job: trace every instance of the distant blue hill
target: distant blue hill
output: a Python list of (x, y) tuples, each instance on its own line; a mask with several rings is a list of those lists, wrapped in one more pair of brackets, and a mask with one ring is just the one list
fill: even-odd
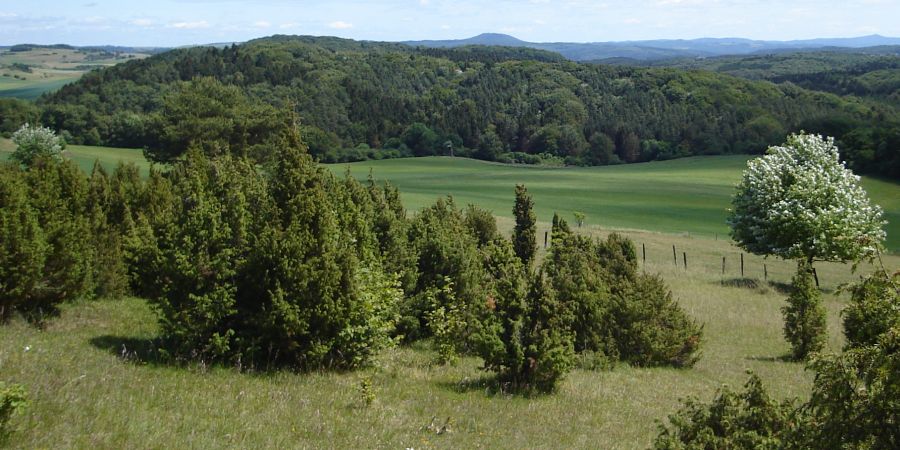
[(900, 46), (900, 38), (896, 38), (874, 35), (851, 38), (831, 38), (785, 41), (767, 41), (736, 38), (704, 38), (688, 40), (657, 40), (633, 41), (577, 43), (556, 42), (552, 43), (536, 43), (524, 41), (505, 34), (486, 33), (467, 39), (410, 41), (402, 42), (406, 45), (442, 48), (474, 45), (526, 47), (556, 52), (571, 60), (580, 61), (597, 60), (613, 58), (625, 58), (642, 61), (689, 57), (708, 57), (728, 55), (740, 55), (760, 53), (777, 53), (787, 51), (814, 51), (826, 48), (857, 49), (880, 46)]

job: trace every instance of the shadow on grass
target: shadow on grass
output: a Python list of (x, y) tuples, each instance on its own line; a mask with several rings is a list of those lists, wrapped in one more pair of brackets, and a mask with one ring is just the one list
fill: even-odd
[(124, 361), (140, 364), (146, 364), (158, 366), (166, 366), (177, 365), (169, 358), (159, 350), (160, 344), (157, 340), (153, 339), (129, 337), (106, 335), (95, 337), (90, 339), (90, 344), (99, 349), (107, 351), (117, 356)]
[(23, 308), (7, 308), (0, 306), (0, 325), (8, 323), (12, 319), (14, 315), (19, 315), (29, 324), (40, 330), (45, 330), (49, 320), (59, 317), (61, 313), (60, 309), (54, 305), (41, 305), (37, 307)]
[(751, 361), (766, 362), (786, 362), (790, 363), (797, 362), (792, 356), (791, 354), (786, 354), (779, 356), (751, 356), (744, 358)]
[(754, 278), (732, 278), (730, 279), (724, 279), (721, 281), (721, 285), (727, 287), (758, 290), (759, 289), (764, 288), (765, 284), (759, 280)]
[(509, 396), (514, 396), (530, 398), (540, 397), (551, 394), (553, 392), (545, 392), (535, 388), (534, 386), (502, 381), (495, 376), (489, 375), (485, 375), (473, 378), (467, 377), (460, 381), (456, 382), (448, 382), (444, 381), (435, 383), (440, 387), (447, 390), (458, 393), (463, 393), (482, 392), (486, 397)]

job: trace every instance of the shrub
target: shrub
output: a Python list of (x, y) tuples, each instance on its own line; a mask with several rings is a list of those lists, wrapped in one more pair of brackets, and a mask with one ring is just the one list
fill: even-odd
[(109, 179), (105, 171), (97, 160), (94, 165), (89, 181), (86, 210), (90, 223), (93, 253), (92, 257), (91, 274), (93, 282), (93, 294), (98, 297), (121, 297), (128, 290), (128, 277), (125, 265), (122, 238), (122, 227), (110, 222), (108, 216), (112, 208), (112, 197)]
[[(475, 318), (483, 303), (484, 274), (475, 238), (468, 232), (462, 212), (454, 205), (452, 198), (438, 200), (434, 205), (422, 210), (411, 223), (409, 240), (413, 255), (417, 278), (415, 287), (404, 303), (401, 332), (409, 341), (430, 336), (426, 315), (435, 308), (442, 306), (448, 308), (449, 304), (432, 302), (432, 299), (454, 299), (467, 328), (457, 338), (466, 343), (476, 322)], [(446, 286), (448, 279), (452, 284), (452, 296), (445, 297), (441, 296), (434, 297), (431, 293), (438, 291)]]
[(824, 347), (826, 330), (826, 313), (821, 304), (819, 291), (814, 282), (811, 266), (807, 263), (801, 261), (798, 265), (798, 270), (792, 281), (792, 288), (791, 293), (787, 300), (787, 305), (781, 309), (785, 320), (784, 331), (785, 338), (792, 345), (792, 357), (797, 360), (802, 360), (808, 357), (811, 353), (819, 351)]
[(374, 256), (375, 250), (357, 245), (368, 230), (363, 206), (354, 203), (354, 193), (314, 164), (297, 142), (283, 149), (268, 181), (248, 159), (225, 156), (211, 161), (194, 149), (171, 172), (174, 198), (173, 223), (161, 227), (155, 247), (147, 246), (141, 257), (152, 263), (140, 278), (163, 283), (153, 302), (159, 312), (162, 331), (170, 350), (179, 358), (281, 365), (304, 369), (324, 367), (353, 368), (368, 364), (377, 352), (392, 343), (400, 292), (395, 275), (385, 275)]
[(39, 321), (45, 314), (55, 312), (58, 303), (91, 293), (93, 249), (90, 240), (90, 228), (85, 209), (87, 185), (82, 173), (73, 163), (38, 157), (27, 171), (13, 165), (5, 165), (0, 171), (0, 247), (3, 251), (0, 255), (0, 317), (7, 317), (14, 307)]
[(37, 213), (28, 202), (27, 187), (17, 167), (3, 164), (0, 168), (0, 320), (5, 320), (15, 308), (31, 301), (38, 295), (45, 262), (49, 249), (38, 221)]
[(884, 271), (877, 271), (860, 282), (849, 287), (851, 295), (850, 303), (843, 311), (843, 323), (844, 333), (847, 339), (847, 348), (855, 348), (875, 345), (879, 337), (893, 327), (900, 325), (900, 272), (896, 273), (891, 277)]
[(12, 141), (18, 146), (9, 157), (25, 166), (31, 166), (36, 159), (45, 158), (61, 160), (61, 153), (65, 146), (65, 142), (58, 137), (53, 130), (40, 126), (35, 127), (26, 123), (17, 131), (12, 136)]
[(496, 220), (490, 211), (478, 207), (473, 205), (468, 205), (465, 214), (465, 223), (469, 231), (475, 238), (479, 247), (483, 247), (501, 238), (500, 234), (497, 229)]
[[(669, 449), (692, 448), (777, 448), (804, 449), (817, 448), (872, 449), (894, 449), (900, 441), (900, 430), (897, 426), (900, 407), (900, 326), (893, 325), (868, 345), (854, 345), (838, 355), (814, 354), (806, 367), (816, 373), (809, 401), (796, 408), (792, 407), (793, 400), (777, 405), (768, 398), (758, 378), (752, 375), (743, 394), (733, 394), (725, 388), (709, 406), (689, 399), (684, 408), (669, 418), (670, 425), (661, 428), (654, 447)], [(890, 296), (894, 293), (873, 289), (868, 294)], [(876, 279), (884, 274), (875, 274)]]
[(784, 437), (789, 433), (794, 409), (791, 402), (778, 403), (771, 399), (765, 390), (760, 379), (752, 373), (742, 392), (734, 392), (725, 387), (718, 391), (713, 401), (709, 404), (704, 404), (695, 399), (688, 399), (681, 410), (669, 416), (669, 426), (660, 425), (660, 433), (652, 445), (657, 449), (785, 449)]
[(429, 306), (425, 312), (425, 319), (429, 331), (434, 339), (434, 345), (438, 353), (437, 362), (441, 364), (454, 364), (458, 361), (460, 352), (465, 351), (465, 342), (460, 341), (460, 337), (465, 335), (466, 327), (465, 319), (463, 315), (464, 306), (459, 304), (454, 294), (452, 281), (448, 277), (440, 287), (434, 287), (424, 294)]
[(574, 335), (574, 345), (577, 352), (590, 351), (603, 354), (615, 359), (617, 358), (616, 344), (613, 337), (614, 325), (611, 310), (613, 303), (609, 286), (604, 278), (604, 270), (594, 243), (588, 238), (560, 231), (555, 236), (553, 244), (544, 262), (543, 270), (555, 292), (561, 307), (565, 308), (568, 320), (567, 327)]
[(517, 185), (515, 193), (516, 198), (513, 212), (516, 223), (512, 238), (516, 255), (521, 259), (525, 266), (529, 266), (534, 259), (537, 248), (536, 237), (536, 219), (533, 209), (533, 201), (524, 185)]
[(612, 310), (616, 325), (615, 337), (620, 357), (633, 364), (644, 366), (670, 365), (676, 367), (691, 367), (699, 358), (699, 349), (703, 329), (678, 306), (664, 282), (659, 276), (649, 275), (639, 275), (632, 283), (628, 283), (616, 297), (616, 303)]
[(8, 431), (6, 427), (13, 416), (22, 412), (27, 407), (27, 393), (24, 387), (18, 384), (12, 384), (8, 385), (0, 381), (0, 439), (5, 438)]
[(840, 355), (825, 355), (814, 357), (808, 366), (817, 373), (809, 402), (803, 408), (805, 419), (793, 438), (797, 448), (855, 448), (888, 449), (896, 448), (900, 438), (898, 423), (900, 408), (900, 327), (894, 326), (879, 337), (875, 345), (851, 349)]
[(523, 265), (508, 242), (501, 241), (486, 248), (485, 265), (492, 281), (479, 331), (475, 337), (477, 351), (484, 361), (485, 368), (496, 373), (501, 381), (511, 383), (514, 388), (547, 392), (554, 390), (561, 378), (573, 368), (575, 360), (573, 336), (567, 327), (568, 320), (566, 310), (558, 301), (552, 287), (541, 274), (535, 274), (531, 281), (526, 277)]

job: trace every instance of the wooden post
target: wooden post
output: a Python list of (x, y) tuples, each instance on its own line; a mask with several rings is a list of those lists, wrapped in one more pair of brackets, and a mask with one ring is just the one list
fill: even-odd
[(742, 278), (745, 276), (744, 271), (744, 256), (742, 252), (741, 255), (741, 276)]
[(764, 281), (767, 281), (767, 266), (768, 265), (764, 264)]
[(646, 262), (646, 247), (644, 243), (642, 243), (642, 251), (644, 265)]
[(722, 273), (723, 277), (725, 275), (726, 263), (726, 258), (724, 255), (722, 258)]
[(686, 252), (683, 252), (683, 261), (685, 270), (687, 270), (688, 266)]
[(544, 246), (545, 250), (547, 248), (548, 238), (548, 231), (545, 231), (544, 242)]
[(673, 259), (676, 267), (677, 269), (677, 257), (676, 248), (674, 244), (673, 247)]

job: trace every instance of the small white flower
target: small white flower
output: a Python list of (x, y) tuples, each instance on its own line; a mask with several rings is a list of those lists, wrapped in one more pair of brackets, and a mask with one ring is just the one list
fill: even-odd
[(30, 351), (31, 347), (30, 345), (26, 345), (24, 348), (24, 352), (26, 352)]

